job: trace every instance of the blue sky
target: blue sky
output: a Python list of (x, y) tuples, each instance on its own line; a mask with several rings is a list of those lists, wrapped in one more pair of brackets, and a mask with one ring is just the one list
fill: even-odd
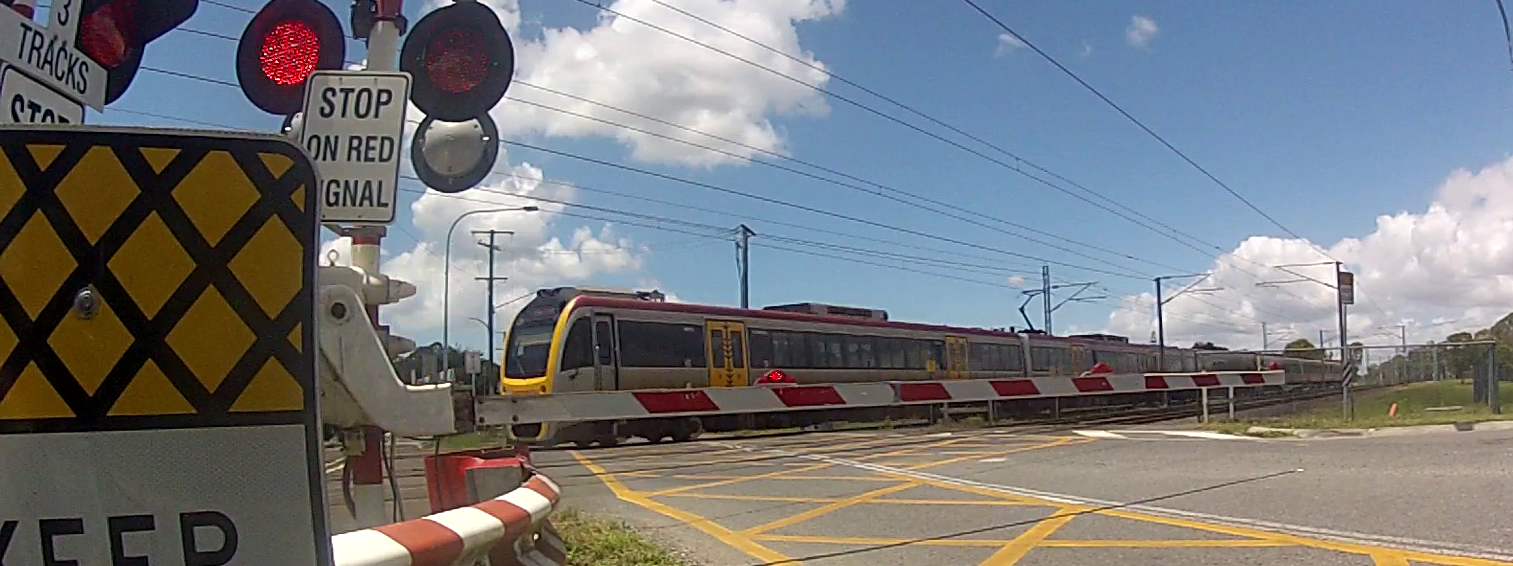
[[(1453, 170), (1487, 168), (1508, 158), (1513, 125), (1513, 65), (1493, 2), (1264, 3), (1072, 2), (1041, 3), (982, 0), (982, 4), (1294, 232), (1324, 247), (1377, 232), (1378, 215), (1423, 214)], [(802, 51), (841, 76), (897, 99), (1201, 240), (1199, 252), (959, 149), (827, 96), (825, 113), (790, 113), (758, 108), (792, 156), (879, 183), (1193, 273), (1215, 269), (1213, 245), (1230, 252), (1251, 236), (1288, 237), (1027, 48), (998, 50), (1001, 31), (962, 2), (851, 1), (834, 15), (793, 24), (779, 15), (772, 25), (795, 25)], [(1006, 271), (994, 275), (930, 266), (940, 277), (761, 248), (752, 249), (752, 303), (760, 305), (808, 300), (888, 309), (894, 318), (977, 326), (1019, 326), (1019, 290), (1007, 286), (1011, 270), (1035, 281), (1039, 262), (802, 212), (528, 150), (509, 149), (508, 161), (540, 167), (548, 178), (730, 212), (718, 215), (588, 192), (575, 193), (574, 202), (729, 227), (744, 221), (760, 233), (984, 264)], [(1083, 266), (1098, 262), (911, 207), (762, 166), (693, 167), (637, 160), (624, 140), (592, 135), (554, 135), (539, 128), (507, 137), (971, 243)], [(619, 224), (613, 233), (638, 245), (639, 268), (591, 272), (585, 280), (608, 285), (656, 284), (685, 301), (734, 305), (739, 300), (731, 242)], [(127, 113), (140, 111), (270, 132), (281, 120), (258, 111), (233, 87), (143, 71), (125, 96), (91, 122), (183, 127), (183, 123)], [(177, 30), (148, 48), (145, 65), (234, 83), (234, 42)], [(1111, 324), (1110, 313), (1123, 297), (1151, 291), (1147, 277), (1118, 277), (1052, 264), (1052, 275), (1062, 282), (1096, 281), (1107, 302), (1067, 305), (1056, 313), (1057, 330), (1143, 330), (1144, 326)], [(544, 43), (563, 28), (590, 29), (600, 24), (594, 9), (576, 2), (522, 0), (516, 43)], [(1416, 324), (1487, 305), (1453, 305), (1420, 312), (1383, 288), (1363, 310), (1376, 326), (1413, 318)], [(1239, 340), (1261, 317), (1310, 337), (1327, 315), (1309, 311), (1290, 321), (1281, 313), (1218, 323), (1210, 330), (1222, 340)], [(204, 3), (183, 28), (236, 37), (252, 15)], [(417, 195), (402, 196), (399, 228), (385, 242), (391, 256), (416, 247), (409, 207)], [(853, 88), (830, 81), (832, 91), (936, 131), (935, 127)], [(581, 225), (600, 230), (600, 221), (556, 217), (546, 229), (564, 241)], [(1135, 16), (1149, 18), (1159, 30), (1141, 47), (1126, 37)], [(869, 242), (751, 220), (769, 219), (861, 235)], [(1126, 260), (1113, 268), (1156, 276), (1180, 271)], [(704, 14), (727, 3), (703, 0), (673, 3)], [(1345, 259), (1364, 273), (1385, 268), (1363, 255)], [(1235, 311), (1258, 290), (1233, 288)], [(645, 48), (700, 49), (671, 40)], [(223, 0), (251, 11), (261, 7), (255, 0)], [(363, 47), (350, 41), (348, 60), (362, 60)], [(743, 1), (735, 6), (757, 18), (765, 11)], [(900, 244), (952, 250), (954, 255), (918, 251)], [(412, 0), (405, 10), (415, 22), (422, 6)], [(416, 337), (425, 341), (436, 329), (416, 326)], [(993, 281), (996, 286), (956, 281), (948, 276)], [(472, 328), (465, 341), (482, 341)], [(452, 293), (479, 293), (464, 285)]]

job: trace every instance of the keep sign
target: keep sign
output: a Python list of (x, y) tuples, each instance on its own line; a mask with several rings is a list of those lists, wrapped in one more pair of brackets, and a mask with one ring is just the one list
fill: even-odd
[(328, 223), (382, 225), (394, 222), (403, 133), (411, 80), (407, 73), (362, 71), (318, 71), (310, 77), (304, 109), (301, 143), (313, 162), (320, 180), (321, 221)]

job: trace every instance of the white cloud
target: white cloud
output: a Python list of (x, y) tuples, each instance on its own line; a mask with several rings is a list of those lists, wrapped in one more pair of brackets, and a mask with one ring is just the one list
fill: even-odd
[(1011, 34), (1004, 33), (997, 36), (997, 46), (995, 50), (995, 56), (1002, 56), (1027, 46), (1019, 39)]
[[(651, 116), (774, 152), (787, 151), (783, 134), (773, 120), (781, 116), (822, 116), (829, 111), (824, 98), (812, 89), (642, 25), (603, 14), (586, 27), (539, 28), (539, 18), (522, 15), (518, 0), (481, 0), (498, 14), (515, 44), (517, 83), (510, 88), (510, 96), (721, 148), (742, 156), (753, 152), (523, 85), (534, 84)], [(564, 235), (561, 207), (489, 192), (526, 194), (574, 203), (576, 190), (542, 181), (544, 172), (528, 163), (514, 163), (502, 152), (496, 170), (507, 171), (459, 198), (428, 191), (410, 207), (411, 233), (418, 241), (413, 247), (386, 246), (382, 272), (417, 284), (418, 295), (383, 309), (382, 320), (400, 334), (428, 342), (441, 336), (443, 280), (450, 280), (450, 341), (480, 348), (484, 339), (481, 326), (467, 317), (485, 317), (485, 287), (473, 278), (486, 273), (485, 254), (468, 231), (491, 228), (516, 232), (501, 240), (495, 263), (496, 274), (511, 278), (495, 287), (496, 305), (548, 286), (594, 283), (608, 277), (637, 277), (647, 250), (617, 233), (613, 226), (594, 227), (569, 224)], [(670, 0), (672, 4), (823, 69), (824, 65), (801, 47), (795, 25), (836, 15), (844, 9), (844, 0)], [(608, 138), (630, 147), (631, 159), (703, 167), (735, 163), (739, 160), (505, 99), (491, 111), (504, 137), (531, 133), (566, 138)], [(816, 85), (828, 82), (825, 74), (646, 0), (616, 0), (605, 7), (649, 22)], [(446, 278), (443, 259), (447, 229), (460, 214), (476, 209), (537, 204), (543, 210), (533, 213), (478, 214), (463, 220), (452, 235), (452, 269)], [(504, 328), (526, 301), (522, 300), (503, 305), (496, 313), (496, 328)], [(337, 250), (346, 264), (351, 243), (339, 238), (325, 243), (322, 252)], [(637, 288), (659, 288), (673, 301), (677, 295), (653, 281)], [(427, 13), (445, 1), (427, 0)], [(407, 123), (406, 145), (416, 125)], [(423, 116), (411, 105), (411, 116)], [(413, 173), (408, 162), (401, 173)]]
[(1083, 58), (1089, 56), (1093, 53), (1093, 46), (1089, 42), (1085, 41), (1081, 44), (1083, 48), (1080, 54)]
[[(717, 147), (744, 157), (757, 152), (527, 86), (536, 85), (654, 117), (768, 151), (787, 153), (785, 137), (772, 120), (777, 116), (824, 116), (829, 110), (824, 98), (815, 90), (650, 27), (604, 12), (589, 29), (542, 28), (540, 41), (526, 41), (516, 30), (522, 21), (517, 0), (483, 0), (502, 16), (515, 41), (518, 84), (510, 86), (510, 97), (636, 127), (686, 141)], [(796, 24), (837, 15), (844, 9), (844, 0), (676, 0), (669, 3), (824, 70), (825, 66), (800, 45)], [(531, 132), (570, 138), (601, 137), (628, 145), (635, 160), (706, 167), (740, 160), (663, 139), (506, 99), (493, 112), (504, 136)], [(605, 7), (650, 23), (823, 88), (829, 78), (824, 73), (647, 0), (616, 0)]]
[(1138, 47), (1145, 47), (1159, 32), (1159, 28), (1156, 22), (1149, 17), (1137, 15), (1131, 18), (1131, 23), (1126, 30), (1125, 34), (1126, 40), (1130, 45)]
[[(1513, 161), (1513, 157), (1475, 172), (1458, 169), (1436, 189), (1434, 201), (1423, 212), (1378, 216), (1374, 232), (1360, 238), (1347, 238), (1326, 249), (1356, 274), (1356, 304), (1349, 308), (1349, 337), (1371, 344), (1397, 344), (1398, 324), (1407, 325), (1409, 343), (1439, 340), (1451, 332), (1483, 328), (1513, 310)], [(1199, 288), (1222, 288), (1214, 293), (1176, 297), (1165, 308), (1168, 343), (1186, 345), (1196, 340), (1212, 340), (1231, 347), (1252, 348), (1261, 347), (1261, 321), (1266, 321), (1273, 349), (1298, 336), (1318, 342), (1318, 331), (1324, 328), (1332, 344), (1337, 323), (1333, 289), (1314, 283), (1294, 283), (1275, 288), (1256, 287), (1259, 281), (1298, 280), (1300, 276), (1262, 266), (1328, 261), (1304, 241), (1257, 236), (1247, 239), (1213, 267), (1213, 277)], [(1123, 298), (1123, 306), (1111, 314), (1108, 327), (1113, 332), (1143, 337), (1154, 326), (1151, 294)], [(1300, 275), (1328, 282), (1333, 280), (1333, 266), (1293, 268)]]
[(1018, 275), (1014, 275), (1009, 277), (1007, 281), (1009, 286), (1013, 288), (1022, 288), (1025, 283), (1025, 278)]
[[(417, 295), (383, 309), (382, 320), (397, 333), (426, 342), (440, 338), (442, 321), (444, 281), (450, 281), (449, 311), (450, 341), (480, 348), (484, 340), (483, 327), (467, 317), (486, 318), (487, 288), (474, 278), (487, 274), (487, 250), (477, 244), (482, 239), (470, 233), (475, 230), (509, 230), (515, 234), (496, 238), (495, 274), (510, 279), (495, 286), (495, 304), (504, 303), (540, 288), (585, 282), (604, 275), (639, 271), (646, 250), (614, 232), (612, 225), (595, 229), (579, 225), (565, 238), (553, 236), (551, 229), (564, 218), (558, 214), (563, 207), (530, 200), (511, 195), (528, 195), (572, 202), (576, 191), (569, 186), (541, 182), (544, 172), (526, 162), (509, 167), (507, 172), (462, 195), (466, 200), (428, 190), (410, 206), (411, 233), (419, 242), (409, 249), (388, 255), (381, 264), (382, 273), (414, 283), (418, 290)], [(452, 232), (450, 274), (445, 268), (447, 231), (461, 214), (476, 210), (519, 207), (527, 204), (541, 207), (535, 212), (478, 213), (461, 220)], [(338, 238), (323, 244), (322, 263), (331, 249), (340, 254), (340, 265), (350, 262), (350, 239)], [(502, 331), (526, 301), (508, 303), (496, 311), (496, 331)]]

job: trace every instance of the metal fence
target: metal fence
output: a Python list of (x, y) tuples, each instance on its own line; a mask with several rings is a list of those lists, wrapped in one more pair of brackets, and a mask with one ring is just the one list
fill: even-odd
[(1342, 407), (1346, 419), (1352, 418), (1351, 389), (1406, 384), (1420, 382), (1453, 380), (1472, 384), (1474, 403), (1485, 404), (1495, 413), (1501, 413), (1499, 388), (1491, 385), (1506, 381), (1513, 381), (1513, 351), (1506, 345), (1490, 340), (1389, 345), (1353, 345), (1343, 349), (1338, 347), (1278, 350), (1213, 352), (1230, 354), (1239, 353), (1319, 360), (1348, 361), (1342, 370), (1346, 387), (1343, 392)]

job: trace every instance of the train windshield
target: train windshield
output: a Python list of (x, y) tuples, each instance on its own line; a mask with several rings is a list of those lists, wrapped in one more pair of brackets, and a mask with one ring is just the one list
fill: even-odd
[(506, 350), (505, 377), (519, 379), (540, 377), (545, 375), (547, 367), (554, 327), (552, 324), (537, 324), (535, 325), (516, 326), (511, 332)]

